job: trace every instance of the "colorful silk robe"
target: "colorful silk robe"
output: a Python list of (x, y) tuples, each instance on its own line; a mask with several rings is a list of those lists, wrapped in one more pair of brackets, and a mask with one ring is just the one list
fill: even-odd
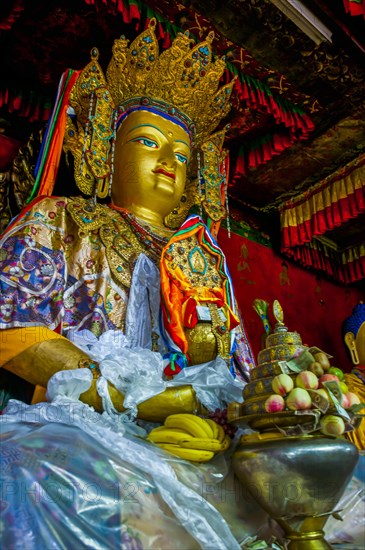
[[(0, 311), (0, 328), (27, 327), (43, 325), (66, 336), (72, 331), (88, 329), (98, 336), (108, 329), (120, 329), (124, 331), (131, 275), (137, 256), (143, 252), (156, 262), (156, 250), (151, 249), (149, 240), (134, 231), (121, 214), (105, 206), (97, 205), (97, 211), (91, 212), (87, 200), (79, 198), (61, 198), (48, 197), (35, 200), (9, 228), (1, 240)], [(245, 333), (239, 329), (240, 322), (236, 311), (232, 289), (223, 254), (197, 215), (187, 220), (162, 251), (161, 274), (164, 318), (175, 327), (168, 333), (182, 351), (187, 352), (182, 327), (193, 325), (198, 298), (215, 302), (220, 307), (225, 307), (231, 329), (238, 326), (232, 349), (246, 372), (253, 364), (252, 354)]]

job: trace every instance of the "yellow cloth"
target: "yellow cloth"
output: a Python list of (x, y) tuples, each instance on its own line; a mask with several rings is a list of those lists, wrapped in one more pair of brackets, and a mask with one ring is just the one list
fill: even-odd
[[(365, 386), (363, 382), (354, 374), (345, 374), (345, 382), (348, 387), (349, 391), (357, 395), (361, 403), (365, 403)], [(365, 419), (363, 418), (359, 427), (355, 430), (351, 432), (346, 433), (347, 438), (360, 450), (365, 450)], [(364, 413), (361, 410), (360, 413)]]
[(0, 366), (1, 367), (16, 356), (35, 344), (48, 340), (60, 338), (65, 338), (44, 326), (35, 326), (29, 327), (12, 328), (6, 329), (1, 331)]
[(46, 397), (46, 393), (47, 389), (42, 386), (36, 384), (35, 388), (31, 402), (32, 405), (35, 404), (47, 401)]
[[(65, 338), (44, 326), (35, 326), (31, 327), (27, 327), (5, 329), (1, 331), (0, 364), (0, 368), (16, 356), (35, 344), (51, 339)], [(46, 401), (46, 389), (41, 386), (36, 385), (32, 400), (32, 404)]]

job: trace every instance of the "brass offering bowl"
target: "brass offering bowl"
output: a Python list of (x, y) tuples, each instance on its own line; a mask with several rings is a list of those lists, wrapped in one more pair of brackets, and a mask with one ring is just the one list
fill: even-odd
[[(239, 480), (260, 506), (282, 527), (289, 542), (288, 550), (322, 550), (332, 548), (324, 539), (324, 526), (329, 516), (336, 511), (336, 506), (350, 480), (358, 458), (358, 452), (355, 446), (345, 439), (319, 435), (284, 436), (280, 433), (275, 431), (260, 434), (256, 433), (242, 436), (239, 446), (233, 455), (233, 469)], [(290, 423), (289, 416), (279, 415), (276, 421)], [(260, 424), (265, 422), (264, 415), (253, 415)]]

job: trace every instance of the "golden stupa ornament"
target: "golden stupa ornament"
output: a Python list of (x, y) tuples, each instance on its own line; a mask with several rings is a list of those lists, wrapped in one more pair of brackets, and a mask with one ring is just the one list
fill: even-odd
[(279, 301), (278, 300), (274, 300), (273, 305), (273, 314), (279, 326), (284, 326), (284, 315), (282, 307)]
[(128, 47), (129, 41), (123, 36), (114, 43), (112, 57), (105, 76), (98, 62), (99, 52), (95, 47), (91, 52), (91, 61), (81, 72), (70, 93), (69, 102), (72, 112), (68, 118), (63, 148), (74, 156), (74, 170), (76, 183), (82, 192), (88, 195), (95, 193), (95, 186), (98, 185), (98, 196), (103, 197), (107, 196), (113, 171), (114, 151), (114, 140), (118, 125), (126, 114), (134, 110), (146, 108), (164, 116), (171, 117), (186, 128), (191, 138), (192, 146), (201, 146), (207, 141), (206, 149), (207, 183), (211, 195), (206, 201), (214, 217), (220, 219), (224, 214), (224, 208), (211, 209), (211, 204), (217, 201), (218, 194), (213, 187), (220, 182), (221, 164), (221, 150), (225, 131), (220, 132), (216, 139), (211, 134), (230, 109), (229, 99), (236, 79), (219, 88), (219, 82), (226, 65), (223, 57), (213, 61), (211, 45), (215, 35), (211, 31), (204, 41), (197, 44), (185, 33), (178, 33), (170, 48), (160, 54), (155, 33), (156, 19), (151, 19), (147, 28)]

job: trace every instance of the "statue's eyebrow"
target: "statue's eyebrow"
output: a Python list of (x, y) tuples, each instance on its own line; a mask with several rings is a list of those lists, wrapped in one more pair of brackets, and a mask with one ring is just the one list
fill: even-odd
[(183, 140), (175, 140), (176, 143), (182, 143), (188, 147), (190, 150), (190, 145), (188, 143)]
[(163, 136), (164, 134), (158, 127), (151, 124), (141, 124), (132, 128), (128, 131), (127, 135), (136, 129), (142, 127), (151, 127), (155, 129), (161, 133)]
[[(161, 129), (154, 125), (145, 123), (147, 124), (142, 124), (135, 126), (128, 131), (127, 135), (136, 129), (143, 127), (150, 127), (155, 129), (158, 131), (165, 137), (165, 135)], [(186, 142), (183, 140), (173, 140), (177, 143), (182, 143), (185, 145), (190, 149), (190, 145)]]

